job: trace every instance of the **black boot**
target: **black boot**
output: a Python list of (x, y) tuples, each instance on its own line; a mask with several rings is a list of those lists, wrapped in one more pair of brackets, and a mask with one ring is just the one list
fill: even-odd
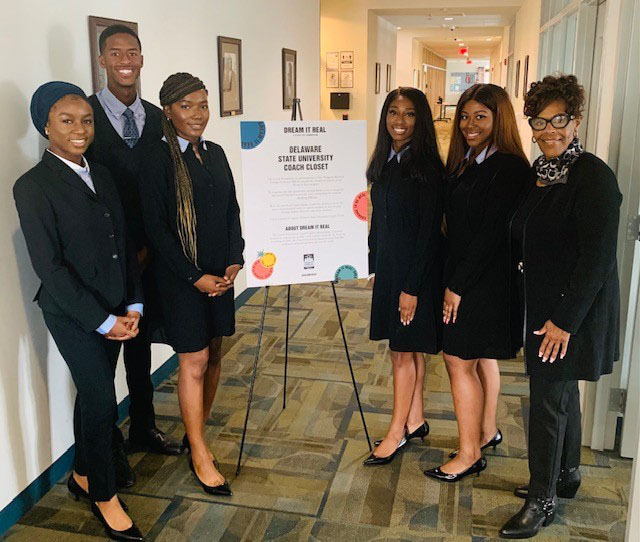
[[(578, 467), (574, 467), (569, 469), (561, 471), (557, 480), (556, 493), (559, 498), (563, 498), (570, 499), (574, 498), (581, 484), (581, 475)], [(529, 484), (515, 488), (514, 493), (518, 497), (526, 499), (528, 495)]]
[(504, 524), (499, 533), (501, 537), (511, 539), (519, 539), (530, 538), (536, 535), (543, 526), (547, 526), (553, 522), (557, 505), (557, 497), (551, 499), (528, 497), (520, 511)]

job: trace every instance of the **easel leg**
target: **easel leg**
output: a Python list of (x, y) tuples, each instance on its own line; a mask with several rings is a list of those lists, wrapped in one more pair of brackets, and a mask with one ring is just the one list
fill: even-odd
[(242, 457), (246, 434), (251, 404), (253, 396), (255, 382), (262, 337), (264, 329), (265, 318), (269, 292), (269, 286), (265, 286), (265, 290), (263, 307), (256, 351), (254, 359), (253, 371), (251, 379), (249, 395), (246, 412), (237, 466), (236, 475), (238, 475), (240, 471)]
[(345, 351), (349, 366), (354, 390), (358, 405), (367, 441), (369, 447), (369, 451), (372, 451), (372, 447), (361, 404), (354, 374), (351, 361), (347, 342), (342, 320), (336, 291), (334, 282), (331, 282), (336, 309), (342, 335)]
[(287, 380), (288, 356), (289, 334), (290, 308), (290, 299), (291, 285), (287, 285), (287, 302), (286, 319), (285, 352), (284, 378), (283, 391), (283, 411), (286, 407)]

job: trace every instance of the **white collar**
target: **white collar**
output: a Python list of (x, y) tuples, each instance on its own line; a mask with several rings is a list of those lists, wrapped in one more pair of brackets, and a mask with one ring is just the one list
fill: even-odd
[(89, 165), (87, 161), (83, 155), (82, 158), (83, 165), (81, 166), (60, 156), (49, 149), (47, 149), (48, 152), (55, 156), (72, 169), (74, 172), (78, 173), (85, 172), (90, 174), (90, 170)]
[[(190, 143), (189, 141), (185, 139), (180, 136), (176, 136), (182, 153), (184, 153), (187, 149)], [(205, 151), (207, 148), (206, 142), (202, 136), (201, 136), (199, 140), (200, 144), (201, 142)], [(161, 140), (168, 143), (166, 138), (164, 135)]]
[[(496, 152), (498, 151), (498, 147), (494, 144), (490, 146), (487, 146), (476, 156), (475, 161), (478, 164), (480, 164)], [(471, 148), (469, 148), (465, 156), (465, 159), (469, 160), (471, 153)]]

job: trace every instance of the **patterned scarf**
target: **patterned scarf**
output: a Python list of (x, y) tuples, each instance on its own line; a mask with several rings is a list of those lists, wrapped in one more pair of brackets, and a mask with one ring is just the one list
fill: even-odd
[(564, 184), (567, 182), (569, 169), (585, 150), (576, 136), (565, 151), (559, 156), (549, 160), (543, 154), (535, 160), (533, 166), (534, 167), (538, 178), (543, 185), (548, 186), (559, 184)]

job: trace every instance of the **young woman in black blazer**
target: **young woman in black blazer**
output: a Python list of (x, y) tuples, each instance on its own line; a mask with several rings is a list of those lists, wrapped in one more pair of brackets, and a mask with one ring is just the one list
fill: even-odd
[(445, 268), (444, 323), (444, 358), (450, 379), (460, 439), (460, 449), (450, 454), (451, 460), (443, 466), (425, 471), (426, 475), (443, 481), (454, 482), (469, 474), (482, 471), (487, 466), (481, 450), (501, 443), (502, 436), (496, 425), (496, 414), (500, 384), (500, 376), (497, 360), (514, 358), (521, 344), (518, 323), (517, 297), (511, 285), (507, 233), (508, 216), (528, 174), (528, 163), (522, 149), (513, 109), (507, 94), (501, 87), (489, 84), (476, 84), (463, 93), (457, 105), (447, 163), (448, 179), (445, 217), (449, 251)]
[(232, 173), (223, 150), (219, 145), (201, 139), (209, 118), (207, 90), (201, 80), (189, 74), (177, 73), (167, 79), (159, 92), (164, 114), (163, 121), (164, 138), (148, 155), (141, 179), (141, 195), (145, 229), (157, 255), (153, 268), (160, 293), (164, 320), (168, 341), (178, 354), (179, 360), (178, 396), (186, 433), (183, 443), (191, 452), (190, 467), (205, 492), (220, 495), (231, 495), (231, 491), (205, 441), (204, 432), (220, 377), (222, 336), (230, 336), (235, 332), (233, 283), (244, 262), (239, 210)]
[(375, 274), (371, 312), (370, 338), (374, 340), (388, 339), (393, 369), (394, 387), (394, 404), (391, 422), (385, 438), (376, 442), (377, 447), (364, 464), (378, 465), (390, 462), (400, 447), (413, 438), (425, 438), (430, 428), (424, 419), (423, 398), (425, 367), (424, 353), (437, 354), (441, 348), (441, 323), (440, 319), (442, 258), (441, 253), (442, 192), (443, 168), (439, 155), (431, 111), (424, 94), (417, 89), (402, 87), (393, 91), (387, 96), (381, 113), (377, 143), (367, 173), (367, 178), (372, 183), (371, 194), (373, 209), (369, 239), (369, 271)]
[(528, 441), (530, 484), (516, 488), (516, 495), (527, 499), (522, 509), (504, 525), (499, 533), (505, 538), (522, 538), (534, 536), (540, 528), (553, 520), (558, 497), (573, 498), (580, 485), (581, 416), (578, 380), (598, 381), (601, 375), (612, 373), (614, 361), (619, 359), (619, 288), (616, 254), (621, 196), (615, 175), (603, 161), (582, 148), (577, 133), (585, 100), (584, 91), (574, 75), (556, 77), (548, 76), (533, 85), (525, 98), (524, 112), (528, 116), (533, 136), (543, 154), (535, 161), (526, 187), (510, 226), (514, 263), (524, 316), (524, 348), (527, 373), (530, 377), (530, 413)]
[(127, 507), (117, 498), (114, 459), (114, 440), (121, 434), (113, 430), (117, 412), (114, 377), (121, 342), (136, 336), (142, 311), (142, 299), (135, 249), (126, 236), (124, 214), (113, 180), (106, 169), (85, 159), (83, 154), (93, 139), (93, 111), (81, 89), (68, 83), (52, 82), (41, 86), (32, 97), (31, 111), (35, 126), (50, 142), (40, 163), (17, 180), (13, 190), (21, 225), (34, 269), (42, 284), (36, 296), (47, 326), (68, 366), (77, 391), (74, 415), (75, 454), (74, 469), (68, 481), (68, 488), (76, 497), (90, 499), (93, 512), (103, 524), (108, 535), (115, 540), (142, 540), (142, 536), (125, 511)]

